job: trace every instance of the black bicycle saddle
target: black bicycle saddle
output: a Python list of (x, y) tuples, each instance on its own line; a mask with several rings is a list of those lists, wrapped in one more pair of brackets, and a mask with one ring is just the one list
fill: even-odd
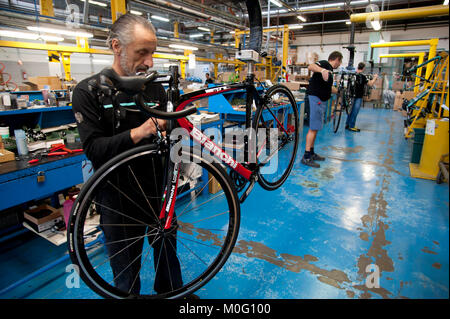
[(156, 71), (154, 71), (140, 75), (130, 76), (120, 76), (110, 67), (109, 67), (102, 70), (100, 74), (101, 85), (108, 85), (110, 80), (114, 85), (116, 89), (125, 93), (129, 95), (134, 95), (143, 92), (145, 89), (145, 85), (157, 78), (158, 74)]

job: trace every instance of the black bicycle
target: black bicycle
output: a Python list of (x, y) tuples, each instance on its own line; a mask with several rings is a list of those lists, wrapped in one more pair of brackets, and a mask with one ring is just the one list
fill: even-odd
[(355, 95), (355, 91), (356, 73), (352, 72), (342, 71), (338, 73), (332, 73), (340, 75), (339, 83), (338, 88), (338, 92), (336, 95), (336, 99), (333, 104), (332, 116), (333, 118), (333, 130), (335, 134), (338, 131), (342, 115), (344, 110), (348, 117), (351, 112), (353, 104), (353, 99)]

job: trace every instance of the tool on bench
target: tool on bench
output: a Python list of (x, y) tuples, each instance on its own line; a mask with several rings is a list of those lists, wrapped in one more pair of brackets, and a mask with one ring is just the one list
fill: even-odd
[(71, 149), (67, 148), (65, 144), (60, 143), (58, 144), (52, 144), (50, 150), (46, 151), (42, 151), (35, 154), (33, 159), (32, 159), (27, 163), (30, 164), (34, 164), (38, 162), (39, 162), (43, 155), (44, 156), (58, 156), (71, 154), (84, 151), (82, 150), (84, 149)]

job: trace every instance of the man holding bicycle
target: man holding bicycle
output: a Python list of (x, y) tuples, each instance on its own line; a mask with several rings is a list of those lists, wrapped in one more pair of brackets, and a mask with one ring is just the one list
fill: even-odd
[(350, 114), (347, 118), (345, 129), (349, 130), (353, 132), (360, 132), (360, 129), (355, 126), (357, 117), (362, 104), (363, 99), (364, 91), (366, 85), (373, 86), (378, 76), (379, 75), (375, 74), (372, 80), (368, 81), (367, 77), (362, 73), (365, 68), (365, 63), (361, 62), (358, 65), (356, 73), (355, 90), (355, 97), (354, 97), (352, 110)]
[[(131, 227), (133, 220), (140, 219), (153, 226), (158, 223), (156, 214), (146, 216), (138, 208), (152, 206), (154, 211), (158, 211), (161, 204), (158, 197), (162, 191), (163, 159), (152, 162), (143, 161), (138, 163), (128, 171), (118, 171), (115, 183), (104, 185), (104, 190), (96, 199), (96, 209), (100, 214), (100, 225), (104, 233), (109, 261), (114, 277), (114, 285), (123, 292), (140, 294), (140, 280), (141, 260), (145, 237), (152, 246), (156, 273), (154, 288), (159, 294), (182, 286), (181, 270), (175, 249), (162, 249), (161, 240), (156, 240), (151, 235), (150, 226)], [(167, 121), (152, 118), (137, 109), (131, 97), (121, 93), (114, 97), (108, 96), (101, 98), (97, 91), (106, 85), (102, 81), (102, 72), (80, 82), (74, 90), (73, 99), (73, 110), (86, 155), (96, 170), (114, 156), (134, 147), (154, 142), (157, 131), (163, 131)], [(112, 26), (108, 37), (107, 43), (114, 54), (113, 68), (108, 70), (120, 76), (132, 76), (139, 72), (145, 72), (153, 66), (153, 54), (157, 45), (156, 33), (152, 24), (146, 19), (128, 13), (119, 17)], [(166, 110), (167, 98), (163, 85), (154, 83), (147, 86), (144, 95), (146, 101), (158, 104), (161, 110)], [(124, 197), (121, 190), (136, 191), (136, 202), (132, 202)], [(130, 171), (134, 172), (141, 181), (137, 186), (134, 182), (136, 176), (130, 176)], [(171, 245), (176, 248), (176, 236), (169, 240)], [(152, 195), (147, 198), (138, 195), (143, 193)]]
[(321, 166), (315, 161), (324, 161), (325, 158), (315, 153), (314, 148), (315, 140), (317, 136), (317, 132), (323, 128), (324, 115), (327, 102), (331, 96), (333, 85), (333, 77), (332, 75), (333, 69), (337, 69), (341, 65), (343, 57), (341, 53), (336, 50), (329, 55), (328, 60), (323, 60), (313, 63), (308, 66), (308, 70), (314, 72), (313, 76), (311, 77), (307, 91), (307, 96), (310, 108), (309, 115), (309, 129), (306, 138), (305, 152), (301, 162), (305, 165), (312, 167), (318, 168)]

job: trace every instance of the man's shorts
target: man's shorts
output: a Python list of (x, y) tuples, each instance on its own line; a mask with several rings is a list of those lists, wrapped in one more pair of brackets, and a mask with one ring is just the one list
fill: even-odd
[(320, 130), (323, 128), (324, 116), (326, 106), (326, 102), (321, 101), (317, 96), (310, 95), (308, 96), (309, 100), (310, 111), (309, 118), (309, 128), (312, 130)]

